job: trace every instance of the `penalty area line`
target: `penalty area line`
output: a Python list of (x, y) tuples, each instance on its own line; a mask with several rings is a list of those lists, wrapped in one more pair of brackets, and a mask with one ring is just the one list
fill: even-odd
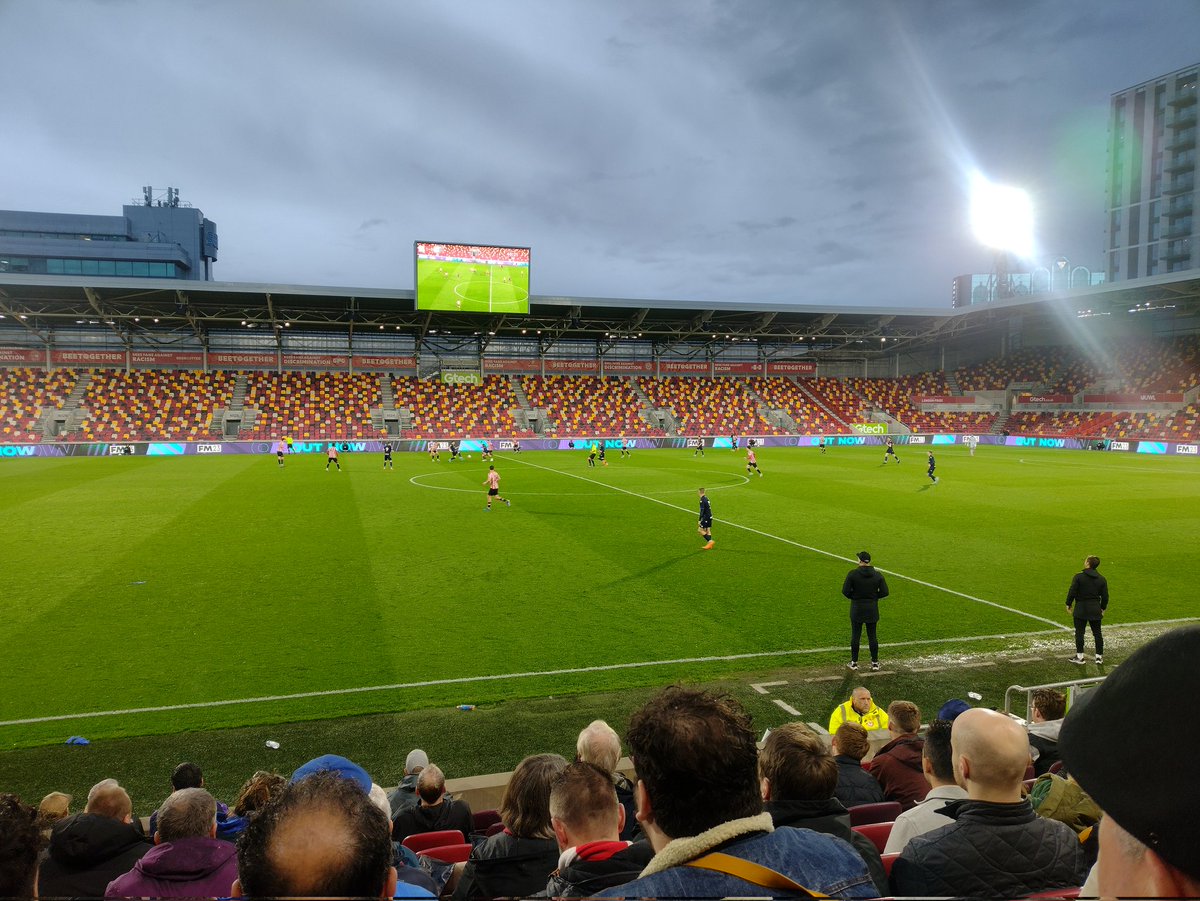
[[(985, 605), (1043, 623), (1065, 632), (1071, 632), (1072, 628), (1047, 618), (1033, 614), (929, 582), (891, 570), (876, 567), (879, 571), (903, 580)], [(596, 480), (513, 457), (514, 462), (606, 487), (612, 490), (688, 513), (695, 514), (694, 510)], [(786, 544), (820, 555), (852, 564), (856, 561), (826, 550), (814, 547), (774, 534), (728, 520), (721, 520), (722, 524)]]
[[(296, 700), (449, 685), (457, 685), (543, 677), (638, 669), (663, 666), (731, 661), (845, 652), (845, 645), (827, 647), (771, 651), (610, 664), (542, 671), (461, 677), (394, 684), (322, 690), (287, 694), (103, 711), (84, 712), (0, 721), (0, 727), (96, 718)], [(1058, 629), (1039, 630), (990, 635), (919, 639), (886, 643), (886, 647), (915, 647), (941, 644), (999, 640), (1060, 634)], [(1151, 625), (1165, 625), (1197, 621), (1196, 617), (1113, 624), (1109, 629), (1134, 628)]]

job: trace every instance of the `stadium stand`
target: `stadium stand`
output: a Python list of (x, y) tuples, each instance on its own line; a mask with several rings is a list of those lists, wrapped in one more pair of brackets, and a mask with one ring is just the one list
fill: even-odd
[(459, 384), (445, 385), (437, 381), (421, 381), (412, 376), (393, 377), (392, 384), (397, 409), (408, 408), (411, 414), (411, 427), (403, 431), (402, 438), (419, 438), (490, 437), (500, 435), (529, 435), (528, 430), (518, 429), (511, 412), (517, 405), (507, 378), (499, 375), (484, 376), (482, 385)]
[(670, 409), (677, 420), (679, 433), (692, 436), (713, 435), (776, 435), (785, 433), (770, 424), (758, 410), (756, 400), (749, 392), (744, 381), (729, 378), (697, 379), (675, 376), (660, 378), (639, 376), (638, 385), (656, 407)]
[(204, 372), (196, 370), (94, 370), (81, 405), (88, 411), (76, 437), (88, 441), (137, 440), (196, 440), (209, 438), (215, 409), (228, 405), (232, 396), (235, 378), (234, 373), (223, 371)]
[(21, 442), (32, 443), (41, 441), (40, 420), (45, 408), (62, 409), (67, 398), (77, 381), (77, 373), (71, 369), (50, 370), (23, 368), (0, 369), (0, 440), (7, 442)]
[(552, 376), (522, 376), (521, 384), (531, 406), (548, 410), (552, 421), (552, 430), (566, 434), (583, 434), (612, 437), (627, 434), (661, 434), (660, 430), (651, 431), (640, 417), (641, 401), (626, 379), (614, 377)]
[(377, 433), (372, 424), (370, 410), (383, 404), (376, 375), (335, 372), (267, 372), (247, 373), (247, 390), (244, 406), (258, 411), (253, 424), (238, 435), (244, 439), (269, 440), (290, 434), (310, 439), (352, 439), (372, 437)]
[(848, 423), (862, 421), (861, 414), (865, 404), (853, 394), (844, 391), (844, 387), (836, 379), (806, 378), (802, 383), (789, 378), (771, 377), (754, 377), (749, 380), (749, 385), (769, 407), (782, 410), (793, 419), (800, 431), (812, 434), (844, 434), (850, 431)]

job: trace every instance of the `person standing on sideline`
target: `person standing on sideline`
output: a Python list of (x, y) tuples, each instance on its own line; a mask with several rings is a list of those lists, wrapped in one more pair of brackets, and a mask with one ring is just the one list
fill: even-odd
[(712, 549), (714, 545), (711, 533), (711, 528), (713, 520), (711, 505), (704, 488), (699, 488), (699, 511), (698, 532), (706, 541), (702, 549)]
[(937, 484), (939, 481), (935, 474), (936, 461), (932, 451), (927, 451), (927, 459), (928, 465), (927, 474), (930, 478), (933, 484)]
[(758, 466), (755, 452), (752, 447), (747, 449), (746, 466), (747, 472), (749, 475), (752, 470), (757, 472), (758, 476), (762, 477), (762, 473)]
[(383, 466), (385, 470), (393, 470), (392, 445), (390, 441), (385, 441), (383, 444)]
[(1073, 577), (1066, 599), (1067, 611), (1073, 610), (1075, 633), (1076, 654), (1071, 662), (1078, 665), (1084, 665), (1084, 630), (1090, 625), (1095, 644), (1095, 664), (1103, 664), (1103, 638), (1101, 628), (1101, 621), (1109, 601), (1107, 580), (1097, 572), (1101, 561), (1097, 556), (1091, 555), (1085, 559), (1084, 569)]
[(338, 456), (338, 450), (335, 442), (331, 442), (328, 446), (327, 451), (327, 463), (324, 471), (329, 471), (329, 466), (331, 463), (335, 465), (339, 473), (340, 471), (340, 464)]
[(847, 666), (850, 670), (857, 670), (862, 630), (866, 626), (872, 670), (879, 670), (878, 645), (876, 630), (879, 619), (878, 601), (888, 596), (889, 592), (885, 579), (871, 564), (871, 554), (864, 550), (857, 553), (858, 566), (847, 574), (842, 589), (843, 595), (851, 601), (850, 616), (852, 629), (851, 646), (851, 659)]
[(890, 456), (897, 464), (901, 461), (895, 451), (894, 444), (892, 437), (890, 435), (885, 438), (885, 452), (883, 462), (886, 465)]
[(499, 489), (500, 475), (496, 471), (494, 465), (490, 465), (488, 474), (484, 484), (488, 487), (486, 512), (491, 510), (493, 497), (507, 506), (511, 506), (510, 502), (499, 495)]

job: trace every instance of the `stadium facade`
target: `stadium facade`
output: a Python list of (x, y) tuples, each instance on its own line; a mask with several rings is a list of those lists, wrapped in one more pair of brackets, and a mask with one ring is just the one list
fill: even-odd
[(218, 238), (216, 225), (199, 210), (180, 203), (177, 189), (169, 188), (164, 199), (155, 200), (152, 188), (146, 187), (141, 205), (124, 205), (121, 216), (108, 216), (0, 210), (0, 273), (78, 276), (94, 278), (153, 278), (186, 281), (212, 280), (212, 263), (217, 259)]
[(1197, 177), (1199, 173), (1197, 142), (1199, 63), (1117, 92), (1111, 96), (1107, 180), (1106, 267), (1108, 280), (1118, 282), (1200, 268), (1200, 252), (1196, 236)]

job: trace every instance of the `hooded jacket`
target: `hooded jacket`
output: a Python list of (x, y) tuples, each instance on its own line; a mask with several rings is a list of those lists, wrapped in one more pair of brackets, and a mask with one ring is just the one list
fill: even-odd
[(81, 813), (62, 819), (52, 827), (48, 851), (39, 871), (39, 894), (43, 897), (102, 897), (109, 883), (133, 868), (137, 861), (152, 849), (152, 845), (130, 824), (95, 814)]
[(506, 830), (494, 834), (472, 849), (459, 882), (453, 894), (453, 901), (468, 901), (466, 899), (529, 896), (544, 889), (558, 862), (559, 852), (555, 839), (519, 838)]
[(219, 897), (228, 896), (237, 874), (236, 847), (230, 842), (205, 836), (188, 838), (156, 845), (137, 861), (132, 870), (110, 882), (104, 896), (110, 898)]
[(1109, 599), (1107, 580), (1095, 569), (1086, 569), (1074, 575), (1065, 603), (1069, 609), (1074, 605), (1073, 615), (1075, 619), (1092, 620), (1102, 619), (1102, 613), (1107, 607)]
[(886, 800), (900, 802), (903, 810), (908, 810), (924, 799), (930, 788), (922, 770), (922, 755), (924, 740), (914, 735), (901, 735), (887, 744), (863, 767), (880, 783)]
[(870, 623), (879, 621), (878, 601), (890, 595), (884, 576), (871, 565), (860, 565), (848, 573), (844, 581), (842, 592), (845, 597), (851, 600), (850, 617), (852, 622)]

